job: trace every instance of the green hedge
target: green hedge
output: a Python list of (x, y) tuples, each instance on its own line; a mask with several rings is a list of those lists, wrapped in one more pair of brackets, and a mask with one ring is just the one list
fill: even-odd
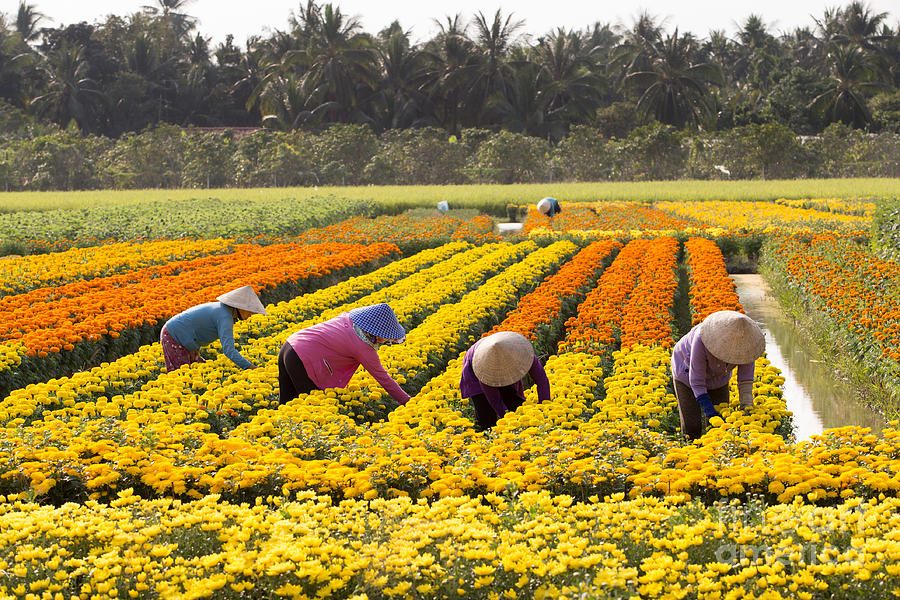
[(896, 261), (900, 259), (900, 198), (895, 199), (879, 201), (873, 219), (871, 241), (874, 251), (882, 257)]
[(65, 132), (46, 133), (32, 138), (0, 141), (0, 190), (17, 191), (178, 188), (385, 185), (421, 185), (701, 179), (715, 180), (832, 177), (900, 177), (900, 135), (889, 133), (869, 135), (835, 124), (815, 138), (799, 138), (788, 128), (778, 124), (749, 125), (722, 132), (690, 133), (656, 123), (634, 129), (623, 139), (606, 138), (598, 127), (577, 126), (555, 146), (543, 139), (506, 131), (464, 130), (458, 139), (437, 128), (391, 131), (377, 137), (366, 125), (336, 125), (321, 133), (260, 131), (239, 137), (229, 133), (202, 133), (169, 125), (161, 126), (114, 140)]

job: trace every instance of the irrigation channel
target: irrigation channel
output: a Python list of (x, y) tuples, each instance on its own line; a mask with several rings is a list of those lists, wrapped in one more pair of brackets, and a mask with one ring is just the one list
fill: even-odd
[(819, 357), (815, 347), (798, 332), (791, 318), (784, 313), (762, 276), (757, 274), (733, 274), (740, 300), (747, 314), (760, 323), (765, 334), (767, 358), (782, 371), (785, 382), (783, 387), (787, 408), (793, 413), (796, 441), (806, 440), (825, 429), (850, 425), (870, 427), (874, 433), (880, 433), (885, 424), (878, 414), (861, 402), (852, 388), (838, 376), (825, 360)]

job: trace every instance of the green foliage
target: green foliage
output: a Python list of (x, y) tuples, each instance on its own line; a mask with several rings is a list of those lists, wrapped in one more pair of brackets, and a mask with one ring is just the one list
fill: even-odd
[(324, 226), (356, 215), (372, 213), (372, 201), (342, 199), (321, 195), (299, 200), (288, 196), (275, 196), (257, 202), (245, 199), (193, 198), (181, 200), (157, 200), (134, 204), (114, 204), (91, 207), (0, 214), (0, 240), (64, 240), (74, 243), (89, 243), (99, 240), (129, 240), (192, 237), (207, 238), (295, 235), (311, 227)]
[(871, 242), (874, 251), (885, 258), (897, 261), (900, 260), (900, 198), (889, 199), (878, 202), (875, 213), (873, 217)]
[(809, 106), (813, 99), (824, 91), (826, 84), (825, 80), (819, 74), (812, 70), (796, 67), (776, 84), (766, 98), (766, 103), (761, 112), (768, 121), (773, 121), (786, 126), (798, 134), (809, 135), (821, 131), (822, 127), (821, 119), (810, 110)]
[(67, 190), (93, 188), (100, 184), (102, 163), (97, 159), (111, 146), (111, 140), (91, 136), (85, 137), (66, 131), (61, 131), (27, 139), (13, 140), (4, 145), (0, 150), (5, 155), (4, 166), (0, 167), (0, 175), (5, 181), (0, 182), (6, 188), (15, 188), (17, 180), (22, 182), (20, 186), (34, 190)]
[(235, 153), (233, 135), (221, 135), (210, 133), (190, 134), (185, 141), (185, 151), (187, 160), (184, 165), (181, 187), (218, 187), (227, 186), (231, 181), (234, 169), (233, 164)]
[(885, 132), (900, 133), (900, 91), (892, 91), (879, 94), (873, 97), (870, 104), (872, 111), (874, 124), (876, 129)]
[(627, 137), (636, 126), (636, 120), (635, 105), (630, 102), (622, 102), (620, 101), (603, 108), (597, 109), (595, 116), (595, 124), (600, 133), (607, 138), (617, 138), (619, 139)]
[(471, 164), (470, 176), (479, 182), (502, 183), (508, 184), (516, 182), (529, 183), (543, 180), (547, 177), (549, 150), (549, 143), (541, 139), (502, 130), (480, 144)]
[(569, 135), (562, 140), (554, 150), (552, 163), (555, 177), (563, 180), (578, 181), (595, 181), (609, 179), (612, 173), (612, 153), (609, 145), (599, 129), (582, 125), (572, 127)]
[(451, 143), (447, 134), (443, 129), (431, 127), (420, 129), (395, 130), (384, 133), (379, 140), (380, 149), (365, 168), (364, 176), (367, 181), (374, 184), (431, 185), (464, 183), (462, 172), (466, 157), (466, 147), (458, 143)]
[(171, 188), (180, 187), (185, 162), (186, 134), (183, 129), (170, 125), (162, 125), (147, 129), (139, 135), (127, 134), (118, 140), (105, 159), (106, 182), (112, 187), (121, 188), (149, 188), (154, 187)]
[(700, 178), (755, 179), (784, 179), (813, 176), (819, 169), (820, 158), (814, 145), (802, 143), (786, 126), (774, 122), (761, 125), (752, 124), (733, 129), (714, 136), (694, 138), (688, 167), (692, 176)]
[(617, 177), (628, 180), (659, 180), (676, 179), (683, 173), (687, 155), (683, 144), (684, 134), (671, 126), (655, 122), (635, 129), (622, 142), (612, 142), (617, 151)]

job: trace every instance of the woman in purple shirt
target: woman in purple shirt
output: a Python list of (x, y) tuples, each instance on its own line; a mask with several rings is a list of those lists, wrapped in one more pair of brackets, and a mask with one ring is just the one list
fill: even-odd
[(292, 334), (282, 347), (278, 358), (279, 372), (279, 399), (282, 404), (314, 389), (344, 388), (361, 364), (400, 405), (405, 404), (410, 397), (385, 370), (380, 361), (377, 350), (380, 345), (386, 343), (401, 343), (405, 338), (405, 332), (389, 305), (382, 303), (353, 309), (329, 320), (298, 331)]
[(531, 342), (519, 333), (509, 332), (499, 332), (479, 340), (468, 349), (464, 358), (460, 384), (461, 395), (463, 399), (469, 398), (475, 410), (476, 425), (479, 430), (491, 429), (506, 412), (515, 410), (525, 402), (522, 378), (528, 372), (537, 387), (538, 400), (542, 402), (551, 400), (549, 381), (540, 361), (535, 354)]
[(734, 311), (719, 311), (709, 315), (676, 343), (673, 351), (671, 365), (683, 434), (692, 440), (700, 437), (703, 431), (700, 410), (709, 418), (720, 416), (714, 405), (729, 402), (729, 382), (736, 366), (740, 405), (743, 409), (753, 407), (752, 389), (755, 370), (755, 360), (764, 354), (765, 347), (764, 335), (757, 323), (742, 313)]

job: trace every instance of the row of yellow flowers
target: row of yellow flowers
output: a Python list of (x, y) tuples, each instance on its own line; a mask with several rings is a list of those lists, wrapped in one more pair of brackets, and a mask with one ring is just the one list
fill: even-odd
[(833, 230), (849, 233), (867, 233), (871, 222), (870, 217), (838, 213), (828, 213), (813, 209), (788, 206), (772, 202), (756, 201), (702, 201), (672, 202), (667, 201), (655, 204), (658, 209), (684, 219), (691, 219), (717, 227), (728, 229), (743, 229), (766, 232), (784, 228), (794, 230), (800, 229)]
[(795, 199), (777, 198), (775, 203), (796, 208), (812, 209), (820, 211), (841, 213), (853, 215), (861, 215), (867, 217), (872, 217), (876, 208), (876, 204), (873, 198), (823, 198)]
[(141, 243), (122, 242), (86, 248), (73, 248), (65, 251), (12, 258), (0, 261), (0, 295), (17, 294), (41, 287), (63, 285), (77, 280), (108, 276), (157, 264), (165, 264), (175, 261), (187, 260), (205, 255), (226, 252), (234, 245), (233, 240), (217, 238), (205, 240), (165, 240)]
[(900, 545), (895, 537), (900, 499), (851, 500), (827, 508), (795, 503), (772, 506), (720, 502), (710, 505), (651, 498), (624, 500), (620, 494), (584, 502), (540, 492), (414, 502), (408, 498), (340, 501), (304, 494), (291, 501), (272, 497), (268, 502), (236, 505), (212, 496), (188, 503), (143, 500), (125, 490), (109, 505), (91, 503), (54, 508), (18, 500), (0, 506), (0, 594), (7, 598), (349, 598), (363, 600), (379, 598), (551, 599), (695, 598), (705, 600), (756, 598), (763, 600), (889, 598), (900, 588)]

